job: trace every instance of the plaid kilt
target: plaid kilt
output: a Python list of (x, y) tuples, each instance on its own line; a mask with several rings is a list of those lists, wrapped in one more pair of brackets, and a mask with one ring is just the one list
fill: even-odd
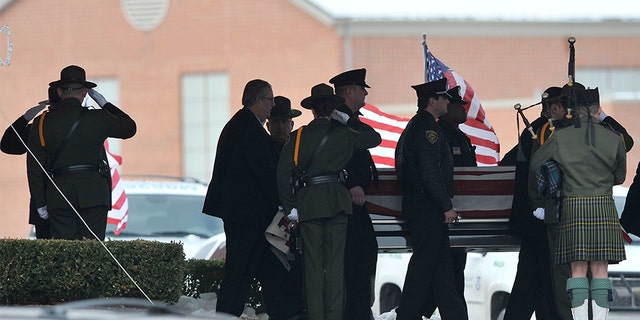
[(566, 264), (576, 261), (609, 261), (609, 263), (616, 263), (626, 259), (625, 250), (618, 216), (612, 196), (595, 196), (591, 197), (563, 197), (561, 216), (558, 229), (555, 259), (555, 264)]

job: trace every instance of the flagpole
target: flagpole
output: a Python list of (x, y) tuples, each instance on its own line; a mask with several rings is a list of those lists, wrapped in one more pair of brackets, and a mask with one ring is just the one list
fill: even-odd
[(428, 48), (426, 42), (426, 33), (423, 33), (422, 36), (422, 42), (424, 54), (424, 79), (425, 83), (428, 82), (428, 63), (427, 52)]

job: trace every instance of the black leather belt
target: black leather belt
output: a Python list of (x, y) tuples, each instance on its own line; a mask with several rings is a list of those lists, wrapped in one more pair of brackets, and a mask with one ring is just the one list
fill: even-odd
[(98, 172), (98, 166), (96, 165), (90, 165), (83, 164), (79, 165), (73, 165), (65, 167), (63, 167), (53, 170), (53, 176), (60, 176), (62, 175), (82, 172)]
[(318, 176), (312, 177), (305, 179), (305, 185), (310, 186), (308, 185), (313, 185), (331, 183), (337, 183), (341, 182), (339, 176), (335, 175), (322, 175)]

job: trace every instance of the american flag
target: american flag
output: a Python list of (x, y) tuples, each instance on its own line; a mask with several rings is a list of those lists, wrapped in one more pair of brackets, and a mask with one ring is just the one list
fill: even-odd
[[(472, 102), (464, 107), (467, 108), (467, 121), (458, 127), (470, 137), (472, 144), (476, 146), (476, 159), (479, 166), (493, 166), (498, 164), (500, 147), (497, 137), (486, 116), (479, 99), (469, 84), (460, 76), (432, 55), (426, 44), (426, 40), (423, 41), (425, 68), (425, 81), (429, 82), (446, 77), (449, 88), (460, 86), (460, 92), (466, 101)], [(394, 168), (394, 151), (398, 140), (409, 119), (395, 116), (383, 112), (371, 104), (367, 104), (359, 110), (362, 114), (361, 120), (376, 129), (382, 135), (382, 143), (377, 147), (370, 150), (373, 160), (377, 167), (384, 168)]]
[(106, 151), (112, 178), (112, 209), (108, 212), (107, 223), (110, 224), (116, 225), (116, 229), (114, 230), (114, 234), (119, 235), (126, 227), (128, 216), (128, 201), (117, 167), (122, 164), (122, 157), (117, 155), (112, 154), (109, 150), (108, 140), (105, 140), (104, 145)]
[(476, 146), (476, 159), (479, 166), (484, 165), (497, 165), (499, 161), (499, 155), (500, 147), (498, 139), (483, 109), (479, 99), (471, 87), (462, 77), (439, 60), (430, 52), (426, 43), (426, 37), (422, 42), (424, 51), (425, 61), (425, 81), (429, 82), (441, 79), (446, 77), (449, 89), (460, 85), (460, 95), (467, 101), (471, 102), (464, 107), (467, 109), (467, 121), (459, 126), (462, 131), (470, 137), (472, 144)]

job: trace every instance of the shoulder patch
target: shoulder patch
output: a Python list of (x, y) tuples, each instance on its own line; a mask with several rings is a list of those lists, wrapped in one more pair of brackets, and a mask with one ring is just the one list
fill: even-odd
[(425, 133), (427, 140), (432, 144), (436, 143), (438, 140), (439, 136), (437, 132), (433, 130), (426, 130)]

